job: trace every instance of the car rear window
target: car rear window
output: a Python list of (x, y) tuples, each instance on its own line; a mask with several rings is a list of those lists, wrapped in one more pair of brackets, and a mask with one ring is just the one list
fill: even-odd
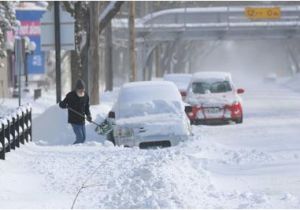
[(227, 81), (222, 81), (206, 82), (203, 81), (199, 82), (193, 82), (192, 85), (192, 89), (193, 93), (198, 94), (215, 93), (222, 93), (232, 91), (232, 88), (229, 82)]

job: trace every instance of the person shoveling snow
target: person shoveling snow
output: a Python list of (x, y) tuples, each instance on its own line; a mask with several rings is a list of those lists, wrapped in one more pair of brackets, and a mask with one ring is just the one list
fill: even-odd
[(91, 113), (90, 110), (89, 97), (85, 90), (85, 84), (83, 80), (79, 79), (76, 83), (75, 90), (72, 91), (68, 93), (64, 99), (64, 100), (59, 103), (60, 108), (64, 109), (67, 108), (68, 110), (68, 123), (70, 123), (76, 136), (76, 140), (73, 144), (84, 143), (86, 139), (85, 119), (90, 122), (92, 121)]

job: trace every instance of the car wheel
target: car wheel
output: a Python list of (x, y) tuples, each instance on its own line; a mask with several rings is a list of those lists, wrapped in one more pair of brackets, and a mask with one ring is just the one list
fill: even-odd
[(242, 116), (234, 121), (237, 122), (235, 123), (239, 124), (243, 123), (243, 116)]

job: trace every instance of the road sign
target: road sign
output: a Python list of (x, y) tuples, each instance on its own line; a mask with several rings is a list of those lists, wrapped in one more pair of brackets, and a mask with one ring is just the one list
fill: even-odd
[(262, 8), (246, 7), (245, 10), (245, 16), (252, 20), (269, 19), (279, 19), (281, 16), (281, 12), (280, 7), (274, 7), (270, 8), (266, 7), (267, 8)]
[[(75, 48), (74, 22), (75, 22), (74, 18), (67, 12), (62, 10), (60, 6), (60, 29), (61, 49), (64, 50), (74, 50)], [(44, 51), (54, 50), (55, 48), (55, 34), (54, 13), (54, 9), (52, 6), (51, 10), (46, 12), (43, 16), (41, 20), (41, 49)]]

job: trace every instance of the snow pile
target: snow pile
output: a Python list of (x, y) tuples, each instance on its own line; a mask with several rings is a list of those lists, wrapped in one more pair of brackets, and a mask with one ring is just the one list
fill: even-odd
[[(95, 186), (86, 189), (81, 195), (76, 206), (78, 208), (167, 208), (184, 208), (200, 206), (201, 201), (197, 200), (209, 189), (211, 184), (208, 176), (205, 171), (201, 169), (201, 163), (195, 165), (191, 165), (186, 157), (178, 151), (179, 147), (175, 149), (153, 150), (146, 151), (122, 149), (114, 153), (115, 160), (105, 163), (102, 169), (97, 171), (97, 173), (89, 180), (88, 185)], [(110, 171), (113, 173), (104, 175), (106, 171)], [(112, 179), (106, 177), (106, 176), (115, 177)], [(118, 168), (118, 170), (112, 170), (112, 168)], [(91, 194), (96, 195), (91, 198)], [(124, 160), (124, 156), (128, 156)]]
[(11, 111), (13, 110), (8, 107), (1, 105), (0, 106), (0, 118), (3, 117), (5, 117), (7, 114), (13, 112)]
[(118, 100), (118, 104), (114, 107), (116, 114), (117, 118), (125, 118), (137, 116), (145, 116), (149, 115), (166, 113), (175, 114), (180, 114), (183, 109), (181, 97), (174, 83), (167, 81), (150, 81), (146, 82), (134, 82), (124, 85), (119, 94)]
[(71, 125), (67, 124), (67, 111), (65, 110), (60, 109), (58, 105), (54, 105), (48, 109), (42, 114), (34, 119), (33, 122), (33, 139), (39, 144), (59, 145), (63, 145), (72, 144), (74, 140), (74, 133), (73, 135)]
[[(49, 108), (42, 114), (37, 117), (33, 119), (33, 138), (36, 143), (40, 145), (68, 145), (72, 144), (75, 140), (75, 135), (70, 124), (68, 124), (68, 115), (66, 109), (61, 109), (58, 105), (54, 105)], [(91, 109), (92, 116), (94, 117), (93, 121), (100, 123), (105, 119), (105, 113), (108, 113), (109, 107), (104, 105), (100, 106), (92, 106)], [(103, 142), (105, 140), (103, 136), (99, 136), (94, 130), (96, 125), (90, 123), (86, 123), (87, 141), (99, 141)]]

